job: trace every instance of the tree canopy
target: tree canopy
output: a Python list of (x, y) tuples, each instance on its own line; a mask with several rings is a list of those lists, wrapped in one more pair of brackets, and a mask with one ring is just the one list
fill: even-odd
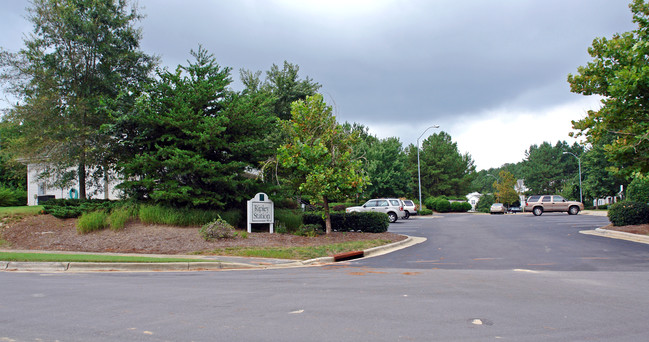
[[(420, 154), (422, 197), (446, 195), (444, 196), (464, 196), (470, 192), (472, 179), (475, 175), (475, 168), (473, 160), (469, 154), (461, 154), (457, 147), (457, 143), (453, 142), (450, 135), (445, 132), (440, 132), (432, 135), (422, 142)], [(417, 163), (417, 147), (411, 144), (408, 148), (408, 157), (410, 164), (410, 170), (415, 184), (418, 184)]]
[(121, 186), (128, 194), (136, 198), (174, 206), (222, 208), (236, 205), (253, 194), (256, 183), (245, 174), (256, 167), (273, 153), (273, 148), (264, 143), (265, 134), (270, 131), (275, 121), (266, 97), (262, 94), (241, 95), (228, 90), (227, 86), (231, 83), (230, 68), (221, 68), (213, 56), (201, 47), (196, 51), (191, 51), (195, 61), (189, 61), (187, 66), (178, 66), (174, 72), (166, 70), (158, 71), (159, 80), (153, 83), (138, 100), (136, 109), (131, 115), (125, 116), (116, 129), (121, 139), (123, 155), (119, 165), (126, 180)]
[[(17, 53), (11, 53), (3, 50), (0, 55), (2, 78), (10, 84), (7, 89), (20, 100), (9, 112), (7, 117), (20, 131), (14, 138), (7, 141), (7, 147), (22, 157), (40, 161), (46, 160), (56, 169), (63, 170), (76, 167), (80, 198), (86, 198), (86, 177), (91, 170), (97, 171), (105, 168), (110, 159), (112, 136), (103, 128), (114, 121), (114, 113), (129, 109), (137, 95), (141, 81), (146, 80), (155, 62), (153, 58), (139, 50), (140, 32), (134, 25), (141, 17), (135, 7), (130, 7), (127, 0), (34, 0), (28, 10), (28, 18), (34, 26), (33, 33), (24, 39), (25, 48)], [(62, 172), (51, 176), (60, 176)]]
[[(649, 57), (649, 5), (642, 0), (634, 0), (629, 6), (633, 14), (633, 21), (637, 26), (636, 30), (615, 35), (609, 39), (596, 37), (588, 51), (593, 60), (585, 66), (580, 66), (576, 75), (569, 74), (568, 79), (572, 92), (587, 95), (598, 95), (603, 96), (601, 109), (590, 110), (586, 118), (573, 122), (573, 127), (578, 131), (577, 136), (583, 135), (593, 145), (602, 144), (607, 157), (616, 162), (616, 171), (628, 175), (636, 171), (645, 173), (649, 172), (649, 102), (649, 65), (647, 61)], [(609, 135), (614, 138), (606, 141)]]
[(329, 205), (329, 201), (344, 199), (362, 192), (367, 180), (362, 173), (360, 160), (353, 158), (352, 150), (357, 136), (348, 132), (338, 123), (332, 113), (331, 107), (326, 104), (320, 94), (316, 94), (305, 99), (294, 102), (291, 107), (292, 120), (282, 122), (288, 137), (287, 142), (278, 148), (277, 157), (278, 162), (282, 167), (291, 171), (296, 186), (301, 194), (311, 200), (322, 201), (325, 212), (326, 234), (331, 233), (331, 223)]

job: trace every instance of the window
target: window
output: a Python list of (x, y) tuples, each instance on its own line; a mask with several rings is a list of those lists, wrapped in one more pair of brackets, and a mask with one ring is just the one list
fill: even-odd
[(553, 196), (553, 202), (562, 202), (565, 200), (561, 197), (563, 196)]
[(387, 200), (379, 200), (378, 202), (378, 206), (387, 206), (389, 205)]
[(551, 196), (545, 196), (542, 198), (542, 202), (551, 202)]

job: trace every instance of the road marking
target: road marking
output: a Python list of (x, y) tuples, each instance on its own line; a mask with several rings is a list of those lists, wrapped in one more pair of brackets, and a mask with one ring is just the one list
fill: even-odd
[(532, 270), (524, 269), (515, 269), (512, 271), (517, 272), (521, 272), (537, 274), (542, 272)]

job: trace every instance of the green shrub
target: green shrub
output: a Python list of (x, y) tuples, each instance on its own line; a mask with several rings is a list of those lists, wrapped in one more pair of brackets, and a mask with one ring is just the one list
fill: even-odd
[(643, 203), (628, 201), (623, 201), (611, 205), (608, 211), (608, 218), (614, 226), (636, 225), (649, 223), (649, 205)]
[(289, 232), (294, 232), (303, 224), (302, 217), (303, 213), (299, 210), (280, 209), (276, 209), (274, 215), (275, 220), (275, 224), (279, 227), (280, 225), (285, 228)]
[(435, 203), (435, 208), (434, 208), (437, 212), (444, 213), (451, 211), (451, 202), (445, 199), (438, 199)]
[(450, 203), (451, 207), (450, 210), (453, 212), (468, 212), (473, 207), (467, 202), (452, 202)]
[(0, 207), (19, 206), (25, 206), (27, 203), (27, 192), (23, 190), (19, 189), (13, 189), (4, 187), (0, 187)]
[(481, 196), (476, 206), (476, 211), (485, 213), (489, 213), (491, 205), (495, 202), (495, 199), (493, 195), (485, 195)]
[[(353, 231), (373, 233), (387, 232), (389, 225), (388, 215), (384, 213), (372, 212), (362, 212), (358, 213), (330, 213), (331, 218), (332, 230), (341, 232), (348, 231)], [(324, 227), (325, 224), (322, 213), (306, 213), (303, 217), (304, 224), (316, 224)]]
[(433, 215), (433, 210), (425, 208), (424, 209), (420, 209), (418, 212), (418, 215)]
[(627, 194), (628, 200), (635, 202), (649, 203), (649, 177), (645, 177), (638, 175), (632, 181), (629, 185), (627, 189)]
[(108, 219), (108, 215), (105, 211), (101, 210), (97, 211), (85, 213), (80, 216), (77, 222), (77, 233), (83, 234), (107, 228), (109, 226)]
[(318, 224), (305, 224), (298, 227), (298, 228), (293, 234), (298, 236), (315, 237), (319, 235), (319, 234), (323, 234), (324, 232), (323, 226), (322, 226)]
[(103, 210), (107, 212), (110, 212), (114, 206), (118, 205), (121, 202), (106, 200), (97, 200), (93, 199), (91, 200), (69, 199), (52, 199), (47, 201), (43, 208), (46, 214), (50, 214), (58, 218), (75, 218), (80, 216), (84, 213)]
[(199, 232), (204, 239), (208, 241), (215, 239), (224, 239), (231, 238), (235, 237), (235, 231), (233, 226), (226, 221), (219, 217), (219, 218), (214, 221), (207, 224), (203, 225)]

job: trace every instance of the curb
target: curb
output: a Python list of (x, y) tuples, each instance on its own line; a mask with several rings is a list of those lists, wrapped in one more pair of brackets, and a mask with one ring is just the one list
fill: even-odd
[(649, 236), (635, 234), (599, 228), (594, 230), (590, 230), (580, 231), (581, 234), (598, 236), (603, 237), (618, 239), (640, 243), (649, 244)]
[[(257, 269), (278, 269), (321, 265), (335, 263), (335, 257), (322, 257), (313, 259), (272, 265), (260, 265), (231, 262), (187, 262), (153, 263), (112, 263), (90, 262), (14, 262), (0, 261), (0, 271), (37, 272), (150, 272), (173, 271), (203, 271)], [(425, 238), (407, 236), (404, 240), (368, 249), (363, 251), (363, 257), (371, 257), (385, 254), (426, 241)]]

